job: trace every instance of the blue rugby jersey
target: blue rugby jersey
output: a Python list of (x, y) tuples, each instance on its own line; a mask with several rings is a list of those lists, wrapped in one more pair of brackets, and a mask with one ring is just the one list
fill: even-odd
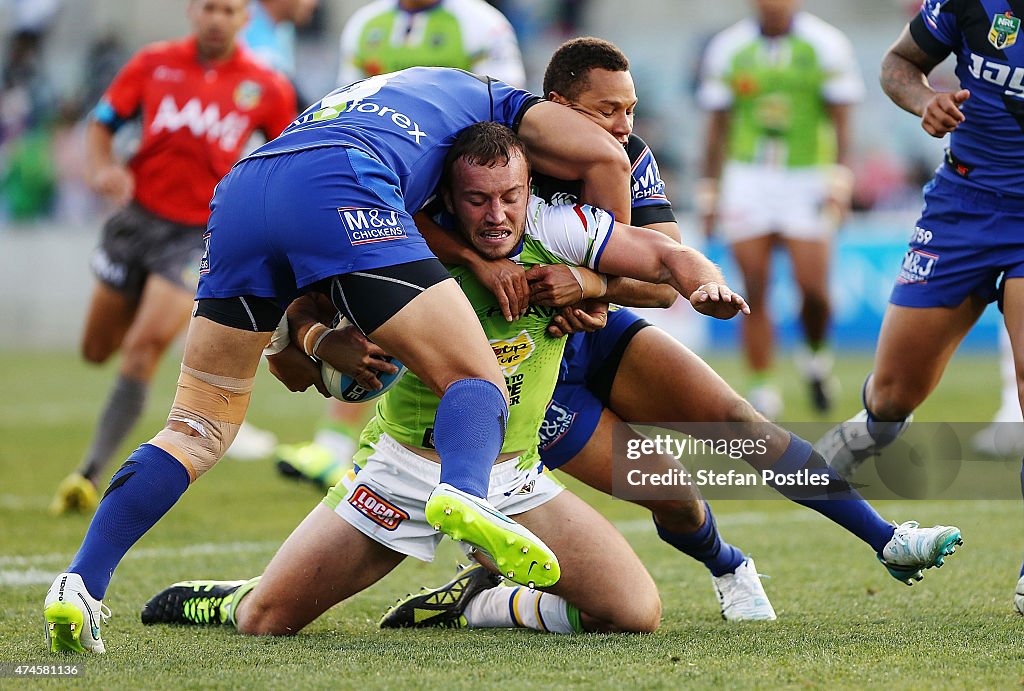
[(920, 13), (910, 22), (910, 33), (922, 50), (939, 60), (952, 52), (956, 54), (956, 73), (962, 87), (970, 90), (972, 96), (961, 106), (966, 119), (950, 135), (951, 158), (938, 169), (937, 175), (961, 183), (1003, 193), (1024, 195), (1024, 166), (1021, 161), (1024, 150), (1024, 34), (1021, 30), (1024, 16), (1024, 1), (1012, 0), (924, 0)]
[[(626, 147), (631, 166), (631, 224), (635, 226), (646, 226), (657, 223), (676, 221), (671, 204), (666, 195), (665, 184), (660, 175), (658, 165), (648, 145), (637, 134), (630, 134)], [(573, 204), (578, 203), (582, 185), (579, 181), (565, 181), (535, 173), (533, 179), (534, 193), (552, 204)]]
[(278, 138), (263, 145), (246, 158), (253, 158), (328, 146), (346, 146), (360, 149), (377, 158), (399, 176), (402, 196), (409, 212), (417, 212), (433, 192), (441, 174), (447, 150), (464, 128), (481, 121), (496, 121), (516, 130), (527, 108), (542, 100), (532, 94), (488, 77), (450, 68), (416, 67), (369, 78), (335, 90), (305, 110)]

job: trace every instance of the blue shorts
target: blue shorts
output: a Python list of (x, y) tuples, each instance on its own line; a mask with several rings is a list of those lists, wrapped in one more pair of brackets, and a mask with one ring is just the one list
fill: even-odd
[(212, 200), (205, 256), (201, 265), (197, 298), (230, 298), (244, 295), (271, 298), (284, 306), (315, 282), (340, 274), (401, 264), (434, 257), (404, 206), (398, 175), (374, 157), (360, 150), (338, 146), (312, 149), (244, 160), (235, 166), (218, 185)]
[(591, 437), (599, 422), (603, 409), (609, 405), (612, 385), (623, 355), (629, 343), (638, 331), (651, 324), (626, 308), (610, 311), (606, 327), (593, 333), (575, 334), (568, 337), (560, 376), (540, 429), (539, 448), (542, 462), (550, 469), (556, 469), (574, 458), (584, 447)]
[(999, 279), (1024, 277), (1024, 196), (1006, 196), (957, 183), (938, 176), (924, 187), (924, 208), (915, 228), (890, 297), (891, 304), (908, 307), (956, 307), (970, 295), (978, 296), (987, 302), (995, 301), (999, 294)]

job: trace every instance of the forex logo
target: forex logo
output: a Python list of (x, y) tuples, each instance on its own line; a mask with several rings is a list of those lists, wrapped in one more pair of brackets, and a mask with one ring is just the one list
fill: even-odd
[(364, 100), (370, 97), (376, 95), (389, 79), (388, 74), (370, 78), (333, 92), (324, 98), (313, 111), (300, 117), (295, 124), (299, 125), (307, 123), (333, 120), (344, 113), (359, 113), (374, 114), (388, 120), (414, 138), (416, 145), (420, 144), (420, 139), (428, 135), (410, 117), (390, 107)]

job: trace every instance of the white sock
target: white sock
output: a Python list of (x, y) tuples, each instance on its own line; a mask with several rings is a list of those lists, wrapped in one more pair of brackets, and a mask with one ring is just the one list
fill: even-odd
[(500, 586), (482, 592), (472, 599), (464, 613), (468, 626), (472, 628), (509, 628), (516, 627), (527, 628), (550, 633), (573, 633), (575, 629), (570, 621), (569, 604), (558, 596), (521, 586), (512, 587)]

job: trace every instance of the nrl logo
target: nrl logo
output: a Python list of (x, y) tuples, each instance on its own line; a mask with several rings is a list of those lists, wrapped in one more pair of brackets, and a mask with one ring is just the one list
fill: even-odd
[(1004, 49), (1010, 47), (1016, 43), (1020, 26), (1021, 20), (1013, 16), (1012, 12), (1008, 11), (1003, 14), (997, 14), (993, 16), (993, 21), (988, 35), (988, 39), (991, 45), (998, 49)]

